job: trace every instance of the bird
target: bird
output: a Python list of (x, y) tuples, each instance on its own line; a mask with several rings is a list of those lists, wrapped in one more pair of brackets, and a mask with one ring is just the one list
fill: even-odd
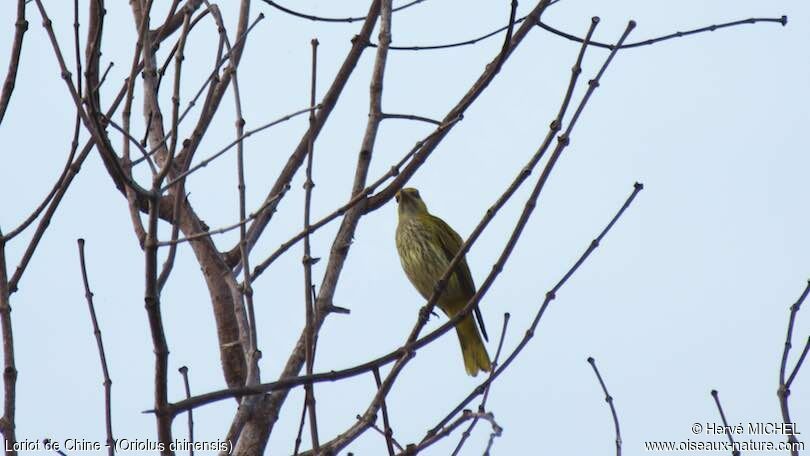
[[(408, 279), (425, 300), (429, 299), (433, 293), (436, 285), (459, 250), (462, 244), (462, 237), (441, 219), (429, 213), (426, 205), (416, 188), (402, 188), (395, 196), (398, 207), (398, 221), (395, 238), (401, 265)], [(480, 371), (487, 372), (491, 370), (491, 362), (481, 335), (487, 338), (486, 332), (479, 309), (475, 306), (475, 318), (470, 312), (456, 324), (456, 329), (463, 357), (466, 372), (473, 377)], [(462, 258), (449, 278), (445, 289), (436, 304), (450, 319), (463, 309), (476, 292), (475, 286), (466, 259)]]

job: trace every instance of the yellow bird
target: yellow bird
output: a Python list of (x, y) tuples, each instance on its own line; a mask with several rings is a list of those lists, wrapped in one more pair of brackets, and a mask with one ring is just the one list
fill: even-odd
[[(430, 214), (418, 191), (413, 188), (404, 188), (395, 195), (398, 203), (398, 223), (396, 231), (396, 245), (405, 274), (417, 290), (425, 299), (429, 299), (433, 292), (436, 283), (441, 277), (462, 245), (462, 238), (443, 220)], [(472, 314), (468, 314), (456, 324), (456, 330), (459, 340), (467, 373), (474, 376), (480, 371), (491, 371), (491, 362)], [(450, 277), (444, 291), (436, 304), (448, 317), (452, 317), (463, 309), (476, 290), (466, 261), (463, 257)], [(476, 306), (475, 314), (484, 337), (487, 338), (480, 312)]]

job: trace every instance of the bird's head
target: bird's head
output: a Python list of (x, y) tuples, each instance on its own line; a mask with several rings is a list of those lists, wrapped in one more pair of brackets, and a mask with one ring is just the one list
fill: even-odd
[(417, 189), (413, 188), (404, 188), (397, 192), (395, 197), (398, 204), (398, 211), (401, 216), (420, 215), (428, 213), (426, 205), (421, 198)]

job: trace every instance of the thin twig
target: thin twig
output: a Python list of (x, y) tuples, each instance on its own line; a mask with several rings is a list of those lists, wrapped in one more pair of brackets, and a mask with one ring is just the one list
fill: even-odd
[(428, 123), (436, 125), (442, 125), (441, 121), (421, 116), (406, 114), (402, 114), (382, 113), (382, 120), (389, 119), (399, 119), (419, 121)]
[[(517, 49), (524, 39), (533, 28), (530, 23), (539, 19), (549, 4), (551, 0), (540, 0), (529, 15), (530, 21), (521, 25), (513, 34), (507, 45), (503, 46), (498, 53), (485, 68), (483, 72), (454, 107), (444, 116), (443, 123), (447, 123), (451, 120), (463, 116), (466, 111), (497, 76), (508, 58)], [(395, 195), (422, 165), (452, 129), (447, 128), (439, 134), (426, 141), (410, 162), (401, 171), (389, 185), (369, 199), (366, 208), (367, 212), (376, 210), (392, 199)]]
[(488, 421), (492, 427), (492, 431), (489, 443), (484, 454), (487, 455), (490, 448), (495, 437), (499, 437), (502, 433), (502, 429), (495, 420), (494, 415), (490, 412), (473, 412), (465, 409), (459, 418), (443, 427), (430, 437), (423, 440), (417, 445), (407, 445), (405, 451), (396, 456), (405, 456), (414, 455), (445, 438), (451, 435), (453, 431), (459, 427), (465, 422), (476, 419)]
[[(122, 135), (124, 141), (135, 145), (137, 149), (141, 152), (142, 157), (146, 160), (153, 175), (157, 173), (157, 168), (141, 141), (131, 135), (127, 130), (127, 126), (121, 126), (111, 118), (103, 117), (104, 121), (106, 122)], [(124, 169), (128, 169), (127, 163), (130, 152), (129, 146), (124, 146), (124, 162), (125, 164)], [(129, 120), (125, 120), (125, 124), (130, 121)]]
[(107, 76), (114, 65), (114, 62), (109, 62), (109, 63), (97, 85), (93, 89), (94, 92), (97, 92), (102, 85), (103, 85), (106, 80)]
[[(249, 25), (249, 13), (250, 1), (242, 0), (240, 3), (236, 35), (237, 37), (232, 46), (229, 41), (224, 27), (216, 27), (220, 33), (220, 46), (217, 53), (217, 61), (214, 69), (203, 86), (209, 85), (209, 89), (202, 107), (196, 124), (188, 140), (183, 142), (183, 149), (178, 158), (180, 163), (189, 166), (211, 123), (219, 105), (235, 75), (241, 59), (245, 45), (247, 36), (254, 27), (265, 17), (261, 14)], [(220, 24), (222, 18), (218, 19), (218, 6), (209, 4), (208, 8), (212, 11), (212, 15)], [(220, 76), (217, 68), (226, 60), (230, 62)], [(225, 57), (220, 56), (223, 42), (229, 49)], [(165, 142), (165, 138), (160, 142)]]
[[(787, 24), (787, 15), (779, 18), (752, 18), (701, 27), (683, 32), (676, 32), (662, 36), (639, 41), (622, 45), (619, 49), (628, 49), (655, 44), (659, 42), (705, 32), (710, 32), (721, 29), (735, 26), (765, 22), (778, 23), (783, 26)], [(492, 37), (508, 29), (509, 24), (487, 33), (470, 39), (450, 43), (433, 45), (412, 45), (392, 46), (390, 50), (401, 51), (421, 51), (442, 50), (473, 45)], [(582, 43), (584, 39), (558, 29), (538, 20), (537, 25), (541, 28), (558, 36), (575, 42)], [(589, 45), (599, 48), (612, 50), (615, 45), (606, 43), (591, 41)], [(514, 20), (515, 25), (526, 20), (526, 16)], [(370, 46), (376, 46), (373, 42)]]
[[(162, 241), (157, 244), (160, 247), (170, 246), (192, 241), (205, 237), (222, 234), (228, 232), (245, 225), (250, 221), (256, 218), (257, 216), (267, 204), (272, 204), (273, 201), (266, 202), (255, 211), (249, 214), (245, 219), (227, 226), (198, 233), (185, 237), (173, 239), (168, 241)], [(289, 186), (278, 196), (280, 197), (289, 190)]]
[[(787, 16), (782, 16), (779, 18), (752, 18), (733, 21), (720, 24), (711, 25), (689, 30), (684, 32), (676, 32), (666, 35), (654, 38), (621, 45), (617, 49), (625, 49), (651, 45), (659, 42), (668, 40), (706, 32), (712, 32), (721, 29), (742, 25), (759, 23), (763, 22), (768, 23), (778, 23), (784, 26), (787, 24)], [(582, 43), (583, 39), (564, 32), (538, 21), (538, 26), (548, 31), (572, 41), (578, 42)], [(615, 45), (597, 42), (590, 42), (591, 46), (613, 50)]]
[[(217, 57), (217, 61), (209, 76), (202, 84), (194, 96), (189, 102), (179, 117), (178, 124), (183, 122), (187, 115), (196, 104), (199, 98), (211, 84), (218, 80), (221, 85), (221, 80), (217, 79), (217, 75), (221, 66), (230, 60), (234, 59), (241, 54), (233, 53), (226, 53), (225, 55)], [(233, 44), (233, 48), (237, 48), (241, 46), (250, 31), (264, 18), (264, 14), (260, 14), (247, 29)], [(178, 132), (170, 131), (159, 141), (153, 146), (149, 153), (150, 156), (158, 152), (172, 136)], [(132, 166), (136, 166), (145, 160), (141, 158), (132, 162)], [(212, 112), (217, 111), (210, 106), (204, 105), (203, 110), (207, 107)], [(202, 128), (199, 124), (194, 132), (201, 132)], [(210, 97), (206, 99), (206, 103), (212, 103)], [(184, 162), (188, 159), (184, 157)]]
[(293, 455), (298, 455), (302, 441), (303, 431), (308, 405), (308, 404), (305, 398), (302, 406), (301, 415), (300, 419), (296, 438), (294, 444), (294, 448)]
[(112, 423), (111, 400), (111, 388), (112, 382), (109, 373), (102, 337), (95, 310), (93, 299), (93, 294), (90, 289), (86, 267), (85, 250), (85, 240), (81, 238), (77, 242), (78, 244), (81, 274), (85, 292), (85, 297), (87, 302), (93, 328), (93, 332), (96, 342), (103, 374), (103, 379), (105, 403), (105, 417), (108, 454), (113, 456), (115, 451), (115, 439), (113, 438)]
[(110, 173), (114, 175), (116, 179), (140, 195), (145, 197), (148, 192), (131, 179), (122, 169), (119, 160), (115, 155), (105, 131), (100, 123), (100, 119), (96, 117), (94, 112), (87, 113), (82, 109), (83, 103), (79, 97), (75, 86), (72, 81), (72, 74), (67, 68), (63, 54), (54, 32), (52, 22), (43, 5), (41, 0), (35, 0), (41, 16), (43, 20), (42, 24), (45, 29), (57, 60), (60, 70), (60, 74), (67, 87), (75, 106), (80, 114), (84, 124), (93, 137), (96, 146), (99, 150)]
[(12, 448), (6, 453), (11, 456), (17, 456), (17, 451), (13, 448), (17, 441), (16, 436), (16, 383), (18, 372), (16, 368), (14, 347), (13, 328), (11, 318), (11, 312), (10, 295), (12, 291), (9, 285), (6, 267), (6, 241), (0, 230), (0, 328), (2, 329), (3, 371), (4, 394), (3, 399), (3, 414), (0, 420), (0, 429), (7, 446)]
[(163, 192), (175, 185), (181, 180), (201, 168), (205, 167), (220, 156), (236, 146), (244, 140), (254, 134), (289, 120), (300, 115), (320, 108), (320, 105), (313, 108), (305, 108), (279, 118), (254, 129), (248, 130), (241, 136), (231, 142), (214, 154), (170, 180), (160, 191)]
[[(510, 318), (510, 313), (506, 312), (504, 315), (501, 333), (495, 356), (491, 365), (490, 376), (494, 373), (497, 368), (504, 341), (507, 328)], [(479, 419), (476, 416), (472, 421), (465, 431), (464, 431), (451, 456), (457, 456), (467, 440), (470, 436)], [(481, 402), (478, 407), (478, 412), (484, 412), (489, 395), (492, 382), (486, 385)]]
[[(789, 354), (792, 347), (793, 332), (796, 318), (802, 304), (810, 293), (810, 280), (808, 280), (807, 285), (795, 303), (790, 308), (790, 312), (784, 348), (779, 371), (779, 383), (777, 392), (783, 421), (786, 425), (792, 425), (789, 407), (790, 386), (806, 356), (808, 348), (806, 346), (793, 371), (786, 381), (787, 366)], [(792, 431), (787, 437), (790, 445), (791, 456), (798, 456), (798, 440)], [(810, 345), (810, 337), (807, 344)]]
[[(381, 404), (381, 409), (382, 413), (384, 430), (383, 434), (386, 441), (388, 451), (390, 456), (394, 456), (394, 444), (393, 431), (390, 424), (387, 406), (384, 399)], [(375, 368), (372, 372), (378, 389), (381, 387), (382, 383), (379, 368)], [(398, 448), (402, 451), (401, 447)]]
[[(101, 86), (101, 80), (99, 79), (102, 35), (103, 35), (104, 18), (106, 14), (106, 9), (101, 1), (89, 1), (88, 4), (88, 22), (85, 47), (85, 57), (86, 69), (84, 75), (86, 81), (85, 100), (88, 110), (92, 116), (101, 112), (100, 105), (100, 96), (98, 91)], [(77, 76), (81, 78), (81, 73)]]
[(25, 15), (25, 0), (17, 0), (17, 13), (15, 23), (15, 30), (10, 53), (8, 69), (7, 74), (0, 92), (0, 124), (2, 124), (3, 119), (9, 104), (15, 86), (19, 65), (24, 35), (28, 28), (28, 22)]
[[(272, 0), (261, 0), (265, 3), (283, 12), (292, 16), (317, 22), (342, 23), (351, 23), (364, 20), (368, 17), (366, 16), (351, 17), (339, 18), (330, 18), (312, 15), (295, 11), (283, 6)], [(398, 7), (392, 9), (392, 13), (397, 12), (426, 1), (427, 0), (413, 0)]]
[(69, 456), (65, 452), (60, 449), (56, 449), (53, 440), (49, 438), (46, 438), (42, 440), (43, 445), (47, 446), (45, 447), (53, 448), (52, 451), (57, 454), (61, 456)]
[(786, 383), (786, 387), (789, 389), (793, 382), (800, 369), (810, 350), (810, 336), (809, 336), (801, 353), (798, 360), (791, 373)]
[[(47, 206), (60, 187), (67, 174), (78, 147), (78, 140), (80, 131), (81, 121), (80, 115), (77, 110), (74, 126), (74, 133), (70, 151), (68, 158), (61, 174), (54, 184), (51, 190), (36, 209), (16, 228), (5, 236), (8, 241), (26, 229), (41, 213)], [(74, 45), (77, 74), (81, 75), (81, 66), (78, 12), (78, 0), (74, 0)], [(9, 98), (14, 85), (14, 81), (8, 79), (12, 77), (12, 71), (16, 76), (17, 67), (9, 68), (9, 72), (0, 100), (0, 105), (4, 104), (2, 100), (6, 98), (6, 84), (10, 87), (8, 95)], [(23, 25), (21, 21), (25, 22), (23, 29), (16, 32), (23, 33), (27, 27), (27, 22), (24, 15), (24, 7), (19, 0), (18, 5), (18, 16), (17, 20), (18, 26)], [(77, 80), (79, 97), (81, 97), (82, 93), (81, 76)], [(6, 107), (0, 106), (0, 125)], [(22, 42), (22, 35), (20, 35), (20, 46)], [(18, 53), (16, 63), (18, 64), (19, 55)], [(15, 40), (18, 38), (15, 33)], [(19, 49), (15, 50), (19, 53)], [(16, 41), (13, 46), (17, 44)]]
[(182, 191), (175, 191), (174, 200), (172, 211), (172, 227), (169, 251), (164, 262), (160, 273), (158, 277), (158, 290), (162, 291), (169, 278), (174, 266), (176, 255), (180, 230), (180, 225), (177, 219), (179, 216), (182, 203), (187, 203), (187, 195)]
[[(518, 3), (517, 0), (512, 0), (510, 8), (509, 19), (507, 28), (507, 32), (502, 45), (502, 49), (500, 54), (500, 58), (497, 64), (498, 67), (502, 66), (509, 54), (509, 47), (511, 46), (511, 42), (515, 23), (515, 20)], [(551, 6), (556, 1), (552, 0), (548, 6)]]
[[(269, 200), (279, 193), (283, 187), (290, 183), (295, 174), (302, 165), (307, 153), (311, 135), (317, 137), (331, 114), (347, 83), (349, 78), (356, 68), (359, 60), (365, 50), (379, 14), (380, 0), (372, 0), (368, 14), (359, 33), (352, 41), (352, 46), (333, 80), (331, 85), (323, 97), (318, 109), (314, 129), (308, 129), (300, 140), (266, 196), (264, 200)], [(250, 227), (248, 233), (248, 250), (252, 249), (259, 237), (270, 222), (278, 202), (267, 208), (264, 212)], [(230, 267), (237, 268), (238, 264), (238, 245), (228, 251), (226, 259)]]
[[(185, 46), (190, 29), (190, 13), (186, 13), (183, 20), (183, 24), (177, 46), (177, 51), (175, 59), (175, 64), (174, 79), (172, 101), (172, 132), (177, 132), (179, 127), (179, 116), (180, 92), (182, 64), (184, 60), (184, 52)], [(172, 134), (169, 150), (169, 155), (173, 158), (176, 154), (178, 134)], [(147, 122), (147, 132), (150, 128), (149, 127), (150, 122)]]
[[(73, 163), (69, 165), (69, 170), (63, 180), (59, 185), (55, 195), (52, 197), (47, 209), (40, 220), (13, 275), (8, 282), (10, 294), (17, 291), (19, 283), (45, 232), (50, 225), (51, 220), (73, 180), (78, 173), (83, 163), (95, 146), (95, 141), (91, 138), (86, 142), (78, 156)], [(110, 116), (115, 112), (123, 99), (125, 92), (125, 87), (122, 87), (106, 114)]]
[[(719, 399), (719, 395), (718, 390), (711, 390), (711, 394), (718, 410), (725, 429), (730, 429), (723, 409)], [(733, 436), (733, 432), (726, 432), (728, 438), (732, 449), (732, 456), (738, 456), (741, 454), (738, 448), (735, 443)]]
[[(368, 423), (370, 428), (385, 438), (386, 438), (386, 432), (377, 425), (378, 424), (371, 422), (373, 423)], [(400, 452), (404, 451), (404, 449), (395, 439), (391, 438), (392, 444)], [(364, 418), (359, 414), (355, 416), (357, 420), (361, 420)], [(389, 449), (389, 455), (392, 455), (396, 453), (390, 453)]]
[(75, 165), (73, 161), (77, 150), (81, 124), (81, 120), (78, 112), (75, 117), (73, 138), (71, 142), (70, 151), (62, 171), (49, 192), (36, 209), (30, 213), (28, 217), (9, 233), (4, 236), (7, 241), (12, 239), (25, 230), (38, 218), (53, 199), (65, 183), (65, 180), (71, 169)]
[[(179, 44), (179, 39), (173, 46), (173, 47), (167, 55), (165, 60), (163, 64), (158, 71), (158, 88), (160, 88), (163, 78), (178, 49)], [(189, 34), (200, 21), (211, 12), (207, 8), (202, 11), (190, 22), (189, 29)], [(203, 84), (207, 85), (208, 81)], [(203, 1), (199, 1), (200, 5)]]
[[(310, 237), (308, 233), (304, 239), (302, 263), (304, 272), (305, 337), (306, 374), (311, 376), (313, 372), (316, 338), (314, 323), (314, 307), (312, 275), (312, 267), (314, 260), (311, 255)], [(312, 190), (315, 184), (312, 179), (312, 172), (315, 137), (310, 135), (306, 163), (304, 188), (305, 192), (304, 203), (304, 215), (303, 226), (306, 233), (310, 232), (310, 221)], [(316, 403), (313, 384), (306, 384), (305, 389), (305, 404), (307, 408), (311, 442), (316, 455), (320, 447), (317, 422)], [(311, 39), (311, 70), (310, 93), (310, 105), (312, 109), (309, 116), (309, 129), (313, 129), (316, 121), (314, 109), (316, 101), (317, 77), (317, 55), (318, 39)]]
[[(602, 377), (597, 367), (593, 357), (588, 357), (587, 361), (591, 366), (595, 374), (605, 396), (605, 400), (608, 404), (613, 418), (615, 433), (616, 456), (621, 456), (622, 446), (622, 441), (618, 416), (614, 403), (613, 398), (610, 394)], [(722, 416), (722, 409), (721, 414)]]
[(77, 78), (77, 91), (81, 99), (83, 93), (82, 86), (82, 67), (80, 49), (80, 41), (79, 32), (80, 28), (79, 17), (79, 0), (74, 0), (74, 21), (73, 25), (74, 35), (74, 46), (75, 62)]
[(148, 114), (144, 130), (143, 137), (140, 141), (140, 145), (143, 147), (146, 147), (149, 134), (152, 128), (152, 123), (154, 119), (154, 113), (150, 111)]
[[(188, 442), (190, 443), (189, 448), (189, 456), (194, 456), (194, 432), (193, 411), (189, 409), (187, 422), (188, 428)], [(188, 374), (188, 366), (182, 366), (178, 369), (183, 379), (184, 387), (186, 398), (191, 397), (190, 384)]]

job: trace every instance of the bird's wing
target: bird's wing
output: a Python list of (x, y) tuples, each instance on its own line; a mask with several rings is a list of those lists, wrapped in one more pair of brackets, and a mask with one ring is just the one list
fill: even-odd
[[(440, 244), (449, 263), (453, 259), (460, 249), (463, 241), (459, 234), (453, 230), (450, 226), (441, 219), (431, 215), (432, 221), (438, 225), (440, 229), (434, 231), (438, 234)], [(465, 295), (471, 297), (474, 295), (476, 290), (471, 273), (465, 258), (462, 258), (457, 266), (455, 273)], [(488, 337), (480, 311), (477, 304), (474, 309), (475, 316), (484, 339), (488, 342)]]

